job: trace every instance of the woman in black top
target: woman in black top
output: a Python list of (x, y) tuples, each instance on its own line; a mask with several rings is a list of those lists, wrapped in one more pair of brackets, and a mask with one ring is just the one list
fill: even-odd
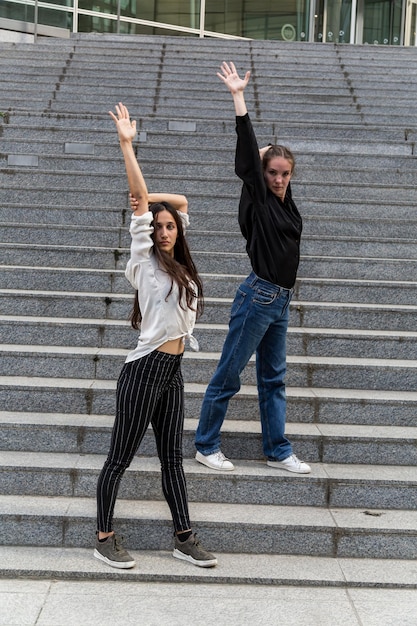
[(285, 436), (286, 408), (285, 382), (286, 364), (286, 339), (288, 324), (289, 308), (299, 262), (299, 247), (302, 228), (302, 219), (292, 198), (290, 182), (294, 167), (294, 158), (290, 150), (282, 146), (270, 146), (259, 150), (244, 99), (244, 92), (250, 77), (250, 71), (240, 78), (233, 63), (223, 63), (218, 75), (232, 94), (236, 115), (237, 144), (235, 162), (235, 172), (243, 182), (239, 208), (239, 222), (253, 270), (238, 289), (232, 306), (229, 330), (218, 366), (205, 394), (196, 436), (197, 460), (212, 469), (233, 470), (234, 466), (222, 453), (220, 447), (220, 430), (225, 417), (229, 400), (240, 390), (240, 375), (252, 355), (256, 351), (257, 381), (264, 453), (269, 466), (303, 474), (311, 472), (311, 468), (293, 454), (291, 443)]

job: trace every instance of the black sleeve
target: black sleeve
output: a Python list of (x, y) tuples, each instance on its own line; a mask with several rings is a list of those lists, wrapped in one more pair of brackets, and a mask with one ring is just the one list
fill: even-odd
[(266, 187), (264, 179), (258, 145), (249, 115), (236, 116), (236, 127), (237, 139), (235, 159), (235, 173), (243, 182), (247, 192), (256, 207), (265, 205), (266, 196)]

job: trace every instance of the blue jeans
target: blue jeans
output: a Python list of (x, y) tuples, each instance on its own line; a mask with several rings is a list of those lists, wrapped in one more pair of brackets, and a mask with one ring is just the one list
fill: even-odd
[(207, 388), (203, 401), (195, 441), (197, 450), (206, 456), (220, 450), (220, 430), (225, 417), (229, 401), (240, 389), (240, 375), (252, 355), (256, 350), (256, 365), (258, 393), (264, 455), (270, 460), (283, 460), (292, 454), (291, 444), (285, 436), (286, 408), (285, 380), (286, 368), (286, 339), (292, 291), (278, 286), (259, 278), (252, 272), (238, 288), (232, 307), (228, 333), (217, 368)]

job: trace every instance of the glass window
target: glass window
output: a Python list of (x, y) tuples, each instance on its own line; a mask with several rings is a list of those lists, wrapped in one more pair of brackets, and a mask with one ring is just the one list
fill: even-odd
[[(200, 0), (164, 0), (121, 0), (120, 7), (120, 12), (121, 16), (137, 19), (166, 23), (184, 27), (199, 28), (199, 20)], [(94, 0), (93, 4), (91, 0), (79, 0), (79, 6), (80, 10), (86, 10), (117, 15), (117, 0)], [(103, 32), (114, 32), (107, 30)], [(176, 31), (169, 31), (171, 34)], [(149, 34), (149, 29), (145, 32)], [(131, 32), (138, 32), (134, 30)]]
[(413, 46), (417, 46), (417, 5), (414, 1), (411, 6), (410, 26), (409, 39), (406, 43), (406, 45)]
[(79, 9), (92, 11), (102, 13), (112, 14), (117, 15), (117, 0), (79, 0)]
[(401, 0), (364, 0), (364, 15), (363, 38), (363, 43), (374, 44), (400, 45), (401, 23), (401, 12), (402, 14)]
[(314, 32), (314, 41), (321, 42), (346, 43), (350, 43), (351, 13), (352, 0), (317, 0), (316, 6)]
[(69, 12), (59, 10), (47, 9), (39, 6), (38, 11), (38, 23), (44, 25), (62, 28), (72, 30), (73, 15)]
[(310, 0), (282, 0), (278, 2), (274, 0), (218, 0), (206, 0), (205, 30), (225, 33), (257, 39), (274, 39), (290, 41), (305, 41), (308, 37), (308, 24)]
[(33, 24), (34, 18), (34, 7), (21, 4), (17, 4), (10, 2), (0, 2), (0, 17), (10, 19), (22, 21), (32, 22)]

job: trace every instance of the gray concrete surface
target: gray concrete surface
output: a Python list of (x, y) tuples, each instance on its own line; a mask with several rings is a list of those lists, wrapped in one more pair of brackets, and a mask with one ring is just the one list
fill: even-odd
[(26, 580), (9, 579), (0, 581), (0, 626), (125, 626), (130, 623), (145, 626), (194, 626), (199, 623), (209, 626), (278, 625), (293, 626), (414, 626), (417, 622), (417, 590), (315, 588), (235, 585), (158, 583), (146, 582)]

